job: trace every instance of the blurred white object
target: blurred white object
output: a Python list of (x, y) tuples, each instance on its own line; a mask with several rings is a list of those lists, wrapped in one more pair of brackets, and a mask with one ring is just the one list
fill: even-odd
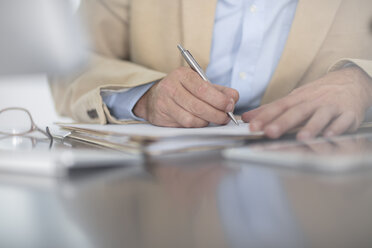
[(78, 8), (81, 2), (80, 0), (69, 0), (74, 11), (76, 11)]
[(0, 1), (0, 74), (15, 74), (48, 73), (66, 73), (80, 66), (85, 62), (86, 58), (84, 51), (84, 35), (76, 15), (74, 15), (74, 9), (70, 1), (62, 0), (10, 0), (6, 1)]
[(22, 107), (29, 110), (36, 124), (41, 127), (44, 127), (54, 122), (71, 122), (71, 119), (58, 116), (55, 110), (53, 101), (45, 75), (27, 75), (23, 76), (12, 76), (6, 77), (0, 76), (0, 109), (11, 107)]

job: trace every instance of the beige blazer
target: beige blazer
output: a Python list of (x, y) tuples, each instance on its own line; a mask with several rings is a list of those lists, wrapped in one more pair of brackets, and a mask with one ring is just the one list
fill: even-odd
[[(205, 70), (209, 62), (215, 10), (217, 0), (83, 0), (80, 10), (92, 40), (92, 59), (90, 65), (80, 74), (66, 78), (52, 79), (50, 84), (58, 113), (73, 118), (78, 121), (104, 124), (108, 122), (124, 123), (128, 121), (119, 121), (111, 116), (100, 95), (100, 90), (124, 90), (161, 79), (167, 73), (180, 66), (185, 64), (176, 46), (179, 42), (191, 51)], [(297, 9), (288, 40), (278, 66), (270, 82), (262, 99), (262, 105), (285, 96), (295, 88), (319, 78), (331, 70), (336, 70), (351, 62), (359, 66), (372, 77), (372, 0), (299, 0)]]

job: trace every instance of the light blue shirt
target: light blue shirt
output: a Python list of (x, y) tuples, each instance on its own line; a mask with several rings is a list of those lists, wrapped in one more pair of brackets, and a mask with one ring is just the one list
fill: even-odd
[[(240, 93), (240, 98), (236, 105), (235, 112), (239, 114), (259, 106), (261, 99), (268, 84), (277, 66), (287, 40), (296, 10), (298, 0), (218, 0), (215, 17), (210, 62), (206, 71), (207, 75), (211, 82), (236, 89)], [(133, 114), (132, 110), (138, 100), (153, 84), (140, 86), (125, 92), (110, 94), (103, 94), (104, 101), (114, 116), (119, 119), (133, 119), (140, 120)]]

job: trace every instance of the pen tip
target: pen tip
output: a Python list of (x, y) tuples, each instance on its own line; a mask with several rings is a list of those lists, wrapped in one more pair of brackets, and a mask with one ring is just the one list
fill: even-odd
[(232, 112), (229, 112), (227, 113), (228, 115), (234, 123), (238, 126), (239, 126), (239, 123), (235, 118)]

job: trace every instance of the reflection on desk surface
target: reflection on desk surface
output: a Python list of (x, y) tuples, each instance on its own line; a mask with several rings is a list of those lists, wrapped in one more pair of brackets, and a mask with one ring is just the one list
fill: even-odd
[(176, 162), (169, 160), (148, 162), (146, 171), (129, 175), (122, 169), (62, 181), (46, 180), (0, 177), (0, 197), (2, 201), (0, 215), (0, 247), (162, 247), (328, 247), (372, 247), (372, 216), (369, 211), (372, 207), (372, 173), (331, 176), (290, 171), (252, 165), (227, 162), (216, 152), (202, 159), (193, 159)]
[(336, 155), (350, 155), (354, 156), (370, 154), (372, 153), (372, 134), (358, 134), (354, 135), (348, 135), (331, 138), (328, 139), (320, 137), (320, 138), (313, 140), (298, 142), (289, 141), (285, 142), (271, 142), (262, 144), (252, 145), (251, 147), (255, 149), (263, 149), (268, 151), (272, 151), (295, 152), (305, 154), (315, 154), (331, 156)]
[(328, 139), (322, 137), (308, 141), (282, 140), (268, 142), (254, 143), (243, 147), (226, 149), (223, 153), (226, 158), (232, 160), (249, 162), (254, 163), (258, 163), (262, 165), (277, 166), (300, 170), (304, 170), (323, 173), (347, 173), (364, 170), (372, 170), (372, 134), (357, 134), (355, 135), (341, 136)]

